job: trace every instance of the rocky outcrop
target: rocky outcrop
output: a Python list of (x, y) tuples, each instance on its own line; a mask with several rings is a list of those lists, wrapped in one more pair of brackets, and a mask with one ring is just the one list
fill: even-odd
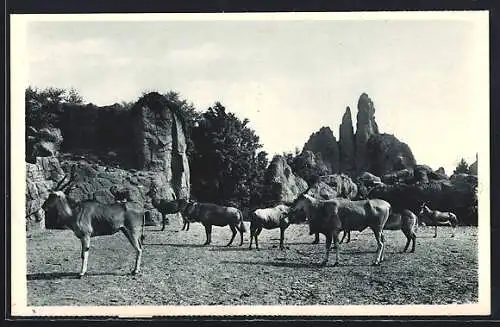
[(348, 106), (342, 118), (342, 122), (339, 128), (339, 171), (348, 174), (349, 176), (353, 176), (356, 170), (355, 163), (356, 150), (355, 145), (355, 139), (353, 126), (350, 108)]
[(308, 185), (312, 185), (318, 181), (319, 176), (327, 175), (329, 170), (323, 161), (320, 152), (316, 156), (312, 151), (306, 150), (299, 155), (295, 157), (291, 163), (291, 167), (295, 175), (301, 178), (306, 181)]
[(475, 162), (470, 165), (469, 167), (469, 171), (471, 175), (476, 175), (477, 177), (478, 173), (478, 156), (476, 153), (476, 158)]
[(336, 192), (336, 197), (340, 197), (350, 199), (354, 199), (357, 195), (358, 189), (356, 183), (348, 176), (344, 174), (334, 174), (320, 177), (320, 182), (323, 182), (332, 187)]
[(367, 157), (367, 149), (366, 149), (368, 140), (374, 135), (379, 133), (377, 124), (375, 120), (375, 108), (372, 101), (365, 92), (359, 98), (357, 107), (358, 107), (355, 141), (356, 149), (355, 156), (356, 170), (359, 172), (369, 170), (369, 163)]
[(377, 134), (372, 136), (371, 136), (366, 145), (366, 154), (368, 171), (379, 176), (396, 171), (406, 169), (411, 169), (417, 164), (409, 147), (406, 143), (400, 142), (394, 135), (388, 134)]
[(391, 173), (384, 174), (381, 178), (382, 182), (385, 184), (387, 184), (408, 183), (412, 181), (414, 177), (414, 173), (413, 169), (410, 169), (406, 168), (404, 169), (398, 170)]
[(26, 161), (30, 163), (35, 163), (37, 157), (51, 157), (55, 156), (59, 153), (63, 139), (60, 129), (52, 127), (47, 127), (39, 129), (32, 127), (27, 127), (26, 132)]
[(310, 151), (316, 155), (316, 157), (320, 157), (327, 169), (329, 174), (336, 173), (339, 171), (339, 151), (337, 141), (332, 131), (329, 127), (323, 127), (317, 132), (312, 134), (309, 139), (305, 144), (303, 148), (302, 153)]
[(411, 184), (381, 185), (371, 189), (368, 195), (369, 198), (379, 198), (390, 202), (394, 212), (400, 211), (404, 209), (409, 209), (418, 214), (422, 203), (427, 202), (430, 208), (436, 210), (452, 212), (456, 214), (461, 224), (477, 224), (477, 210), (473, 210), (477, 205), (477, 178), (469, 177), (473, 175), (462, 174), (448, 179), (431, 179), (426, 183)]
[(163, 172), (167, 182), (172, 188), (178, 198), (188, 198), (190, 193), (189, 174), (189, 166), (186, 151), (186, 143), (183, 122), (176, 106), (160, 94), (153, 92), (144, 96), (136, 103), (132, 109), (133, 134), (134, 144), (132, 144), (132, 152), (135, 157), (135, 164), (137, 169), (159, 172)]
[(300, 194), (307, 189), (307, 185), (306, 181), (299, 177), (294, 175), (291, 167), (287, 164), (286, 159), (282, 156), (278, 155), (273, 158), (266, 171), (264, 184), (266, 196), (265, 196), (270, 204), (281, 202), (293, 202), (297, 197)]
[(146, 194), (154, 183), (157, 187), (157, 196), (169, 200), (175, 199), (174, 191), (167, 182), (166, 176), (161, 172), (139, 171), (129, 171), (116, 168), (112, 168), (95, 164), (90, 164), (82, 161), (80, 162), (66, 162), (62, 164), (65, 171), (69, 173), (73, 166), (75, 166), (75, 175), (72, 184), (73, 186), (68, 193), (68, 199), (73, 202), (77, 202), (88, 199), (93, 199), (103, 203), (113, 203), (125, 196), (128, 202), (133, 202), (144, 206), (145, 210), (150, 212), (147, 216), (146, 225), (157, 225), (161, 223), (161, 214), (152, 206), (150, 197)]
[(358, 191), (358, 187), (347, 175), (343, 174), (332, 174), (334, 175), (321, 176), (318, 182), (315, 183), (307, 192), (307, 194), (317, 199), (331, 199), (340, 197), (341, 198), (353, 199), (356, 198)]
[(45, 212), (41, 208), (42, 204), (47, 198), (50, 190), (55, 186), (56, 182), (62, 180), (64, 173), (56, 157), (37, 157), (35, 163), (26, 163), (26, 182), (25, 205), (27, 224), (30, 227), (45, 228)]

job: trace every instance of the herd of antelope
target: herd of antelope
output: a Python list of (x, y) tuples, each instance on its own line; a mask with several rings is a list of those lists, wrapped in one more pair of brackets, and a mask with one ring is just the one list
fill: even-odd
[[(347, 235), (349, 243), (351, 231), (362, 231), (368, 227), (373, 231), (377, 244), (377, 250), (374, 265), (379, 265), (384, 259), (385, 240), (382, 230), (401, 230), (408, 240), (403, 251), (405, 253), (412, 242), (411, 252), (415, 252), (416, 232), (418, 224), (418, 217), (409, 210), (394, 213), (389, 202), (380, 199), (350, 200), (338, 198), (329, 200), (319, 200), (307, 195), (308, 189), (296, 198), (294, 203), (280, 204), (274, 207), (255, 210), (249, 213), (250, 227), (250, 250), (254, 240), (256, 249), (259, 249), (258, 237), (263, 229), (280, 229), (280, 249), (284, 251), (284, 234), (289, 225), (308, 222), (310, 235), (316, 234), (313, 244), (318, 242), (320, 233), (326, 236), (326, 252), (321, 267), (327, 264), (332, 243), (336, 256), (335, 265), (339, 264), (339, 245)], [(74, 166), (70, 178), (65, 184), (66, 174), (49, 194), (42, 207), (46, 212), (52, 211), (58, 218), (60, 223), (71, 229), (81, 242), (81, 270), (78, 276), (82, 277), (86, 274), (91, 237), (97, 236), (112, 235), (120, 231), (124, 234), (136, 251), (135, 265), (132, 274), (138, 274), (140, 267), (144, 237), (144, 230), (146, 213), (143, 207), (132, 202), (121, 201), (114, 204), (102, 204), (94, 199), (82, 201), (74, 204), (69, 202), (67, 197), (75, 172)], [(168, 214), (180, 213), (184, 223), (183, 229), (189, 230), (189, 223), (196, 222), (203, 224), (206, 232), (205, 246), (211, 243), (212, 226), (230, 226), (233, 235), (227, 245), (231, 245), (239, 231), (240, 237), (240, 247), (243, 243), (243, 235), (246, 231), (242, 211), (237, 208), (208, 203), (203, 203), (181, 199), (167, 200), (158, 198), (154, 185), (147, 194), (151, 197), (153, 206), (162, 214), (164, 231)], [(434, 236), (437, 237), (437, 225), (447, 224), (453, 227), (452, 238), (455, 234), (454, 229), (459, 223), (454, 213), (431, 210), (424, 202), (418, 215), (424, 215), (436, 226)], [(339, 242), (339, 235), (342, 230), (344, 234)]]

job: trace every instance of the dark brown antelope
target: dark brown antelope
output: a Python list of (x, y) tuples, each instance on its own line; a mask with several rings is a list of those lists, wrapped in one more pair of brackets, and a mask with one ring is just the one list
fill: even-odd
[[(406, 237), (407, 241), (403, 251), (402, 252), (406, 252), (411, 242), (412, 243), (412, 247), (409, 253), (413, 253), (415, 251), (416, 235), (416, 231), (418, 224), (418, 217), (411, 211), (406, 209), (399, 213), (394, 213), (390, 215), (384, 227), (384, 230), (401, 230)], [(346, 243), (350, 242), (350, 230), (344, 230), (344, 235), (339, 243), (342, 244), (346, 236), (348, 237)]]
[(250, 228), (250, 242), (249, 249), (253, 248), (252, 247), (252, 240), (255, 239), (256, 250), (259, 250), (258, 241), (258, 236), (261, 232), (263, 228), (267, 229), (271, 229), (280, 228), (280, 250), (284, 250), (284, 233), (290, 224), (288, 217), (288, 213), (290, 209), (287, 205), (281, 204), (274, 207), (254, 210), (250, 215), (250, 219), (251, 223)]
[(439, 224), (444, 225), (449, 225), (452, 229), (452, 233), (451, 237), (455, 237), (455, 228), (458, 224), (458, 220), (455, 214), (450, 212), (442, 212), (435, 210), (431, 210), (426, 204), (426, 202), (424, 202), (421, 207), (419, 215), (425, 215), (435, 226), (435, 231), (434, 238), (438, 237), (437, 236), (437, 227)]
[(206, 233), (206, 242), (202, 245), (209, 245), (211, 242), (211, 236), (212, 226), (224, 226), (229, 225), (232, 232), (232, 238), (226, 246), (230, 246), (239, 230), (240, 236), (241, 236), (240, 247), (243, 243), (243, 234), (246, 230), (243, 220), (243, 214), (238, 208), (222, 206), (215, 204), (209, 203), (189, 202), (183, 211), (183, 215), (191, 222), (199, 222), (204, 225)]
[[(326, 238), (326, 251), (324, 259), (321, 263), (321, 267), (327, 264), (332, 243), (332, 237), (336, 251), (336, 259), (334, 266), (339, 265), (339, 233), (343, 230), (357, 230), (361, 231), (368, 227), (373, 230), (377, 243), (377, 251), (376, 258), (373, 265), (379, 265), (384, 259), (384, 253), (385, 243), (382, 231), (388, 219), (391, 209), (390, 204), (383, 200), (375, 199), (356, 201), (334, 199), (330, 200), (318, 200), (306, 194), (301, 194), (294, 202), (291, 207), (290, 212), (290, 217), (307, 217), (309, 225), (309, 230), (311, 235), (318, 232), (324, 234)], [(297, 212), (302, 212), (304, 215), (297, 215)]]
[(80, 278), (84, 276), (87, 270), (88, 257), (89, 253), (91, 237), (112, 235), (120, 231), (125, 235), (136, 251), (136, 256), (135, 267), (131, 274), (135, 274), (139, 272), (142, 254), (142, 248), (144, 237), (144, 230), (145, 218), (143, 209), (133, 203), (102, 204), (94, 200), (86, 200), (79, 202), (72, 206), (69, 204), (66, 193), (67, 193), (74, 176), (74, 166), (72, 175), (69, 181), (65, 185), (61, 186), (67, 175), (62, 179), (50, 193), (48, 199), (43, 203), (42, 207), (45, 211), (50, 210), (56, 211), (59, 222), (71, 229), (80, 240), (82, 247), (81, 256), (82, 262), (80, 274)]
[(158, 197), (158, 190), (153, 183), (151, 187), (147, 194), (151, 198), (151, 202), (154, 208), (160, 212), (162, 216), (162, 227), (161, 231), (165, 231), (166, 224), (170, 224), (167, 215), (172, 214), (181, 213), (183, 221), (183, 226), (181, 230), (185, 230), (188, 231), (190, 222), (186, 219), (183, 213), (185, 207), (188, 202), (184, 199), (177, 199), (169, 200), (163, 199)]

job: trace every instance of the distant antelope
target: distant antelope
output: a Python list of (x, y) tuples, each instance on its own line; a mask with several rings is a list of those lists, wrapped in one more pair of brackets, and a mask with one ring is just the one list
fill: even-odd
[(71, 179), (65, 184), (61, 185), (67, 176), (65, 175), (50, 193), (48, 199), (43, 203), (42, 208), (46, 211), (50, 209), (56, 210), (59, 221), (66, 226), (69, 227), (80, 240), (82, 245), (81, 257), (82, 261), (81, 270), (79, 274), (80, 278), (84, 276), (87, 270), (88, 257), (91, 237), (100, 236), (112, 235), (120, 231), (125, 235), (136, 251), (136, 256), (135, 267), (131, 274), (135, 274), (139, 272), (142, 254), (142, 248), (144, 237), (144, 230), (145, 218), (143, 209), (135, 206), (131, 203), (102, 204), (94, 200), (86, 200), (76, 203), (73, 207), (69, 204), (66, 193), (69, 189), (69, 186), (73, 179), (75, 170), (73, 166)]
[(184, 210), (187, 204), (187, 200), (183, 199), (175, 199), (171, 200), (163, 199), (158, 197), (158, 190), (156, 186), (152, 183), (151, 189), (145, 194), (151, 198), (151, 202), (154, 208), (161, 213), (162, 217), (162, 227), (161, 231), (164, 231), (167, 224), (169, 224), (168, 214), (172, 214), (181, 213), (182, 218), (183, 222), (183, 226), (181, 230), (189, 231), (190, 224), (189, 220), (184, 216)]
[(455, 237), (455, 228), (458, 224), (458, 220), (455, 214), (450, 212), (442, 212), (435, 210), (431, 210), (426, 204), (426, 202), (424, 202), (421, 207), (419, 215), (425, 214), (432, 222), (435, 226), (435, 231), (434, 238), (438, 237), (437, 236), (437, 227), (439, 223), (449, 225), (452, 229), (452, 233), (451, 237)]

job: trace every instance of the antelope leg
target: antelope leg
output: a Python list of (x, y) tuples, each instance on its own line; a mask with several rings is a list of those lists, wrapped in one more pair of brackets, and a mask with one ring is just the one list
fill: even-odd
[(90, 245), (90, 235), (84, 235), (81, 239), (82, 248), (81, 255), (82, 262), (80, 275), (79, 273), (80, 278), (84, 276), (87, 270), (88, 260), (89, 251)]
[(379, 265), (381, 260), (383, 247), (384, 245), (381, 238), (381, 231), (380, 231), (377, 229), (373, 231), (377, 242), (377, 251), (376, 258), (373, 264), (374, 265)]
[(284, 250), (284, 233), (285, 229), (284, 228), (280, 228), (280, 250)]
[[(326, 247), (325, 245), (326, 250), (324, 259), (321, 263), (320, 266), (326, 266), (327, 262), (328, 262), (330, 250), (332, 242), (332, 233), (330, 232), (325, 235), (326, 237)], [(338, 249), (337, 250), (338, 252)]]

